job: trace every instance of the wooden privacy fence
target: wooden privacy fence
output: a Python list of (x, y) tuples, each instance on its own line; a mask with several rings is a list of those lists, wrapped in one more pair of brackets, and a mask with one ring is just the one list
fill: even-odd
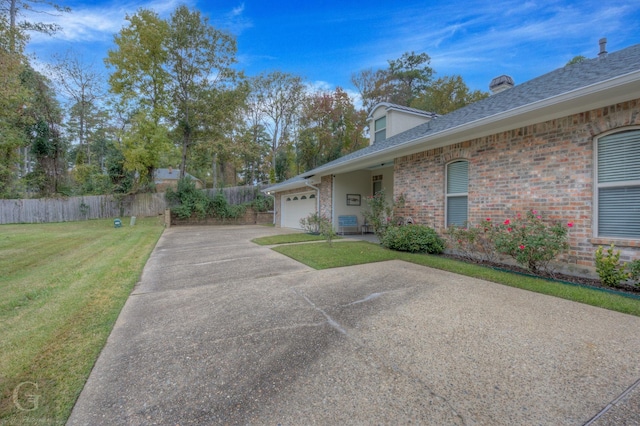
[[(156, 216), (164, 213), (165, 209), (169, 207), (165, 197), (165, 193), (147, 193), (134, 195), (116, 197), (112, 195), (107, 195), (55, 198), (27, 199), (0, 199), (0, 224), (19, 223), (40, 223), (72, 221), (133, 216), (142, 217)], [(252, 201), (259, 193), (260, 187), (234, 187), (222, 189), (225, 196), (230, 204), (240, 204)], [(215, 194), (219, 190), (205, 190), (211, 195)]]

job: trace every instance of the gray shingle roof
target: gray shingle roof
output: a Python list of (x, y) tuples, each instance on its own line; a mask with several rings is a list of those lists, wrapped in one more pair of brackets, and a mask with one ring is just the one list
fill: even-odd
[[(169, 168), (159, 168), (154, 170), (154, 178), (156, 183), (160, 182), (164, 180), (176, 180), (180, 179), (180, 169), (172, 169), (170, 173)], [(185, 177), (188, 177), (194, 180), (199, 180), (189, 173), (185, 173)]]
[[(603, 58), (588, 59), (582, 62), (563, 67), (506, 90), (437, 118), (406, 131), (330, 162), (304, 174), (309, 177), (317, 172), (327, 173), (334, 167), (387, 150), (399, 149), (409, 142), (422, 138), (433, 136), (451, 129), (541, 101), (552, 98), (640, 70), (640, 43), (609, 54)], [(280, 186), (289, 186), (297, 181), (303, 182), (302, 175), (272, 186), (273, 190)]]

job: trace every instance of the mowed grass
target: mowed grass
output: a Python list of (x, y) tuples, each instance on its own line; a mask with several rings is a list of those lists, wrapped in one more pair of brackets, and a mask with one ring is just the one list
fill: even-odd
[[(139, 219), (134, 227), (126, 225), (115, 230), (112, 219), (49, 224), (0, 225), (0, 391), (0, 424), (64, 424), (130, 292), (140, 277), (141, 271), (163, 230), (162, 224), (155, 218)], [(38, 395), (28, 400), (27, 394)]]
[[(292, 233), (290, 234), (283, 234), (271, 236), (262, 237), (251, 240), (255, 243), (261, 245), (276, 245), (281, 244), (300, 243), (305, 242), (322, 241), (326, 239), (321, 235), (316, 235), (305, 233)], [(341, 237), (337, 236), (333, 239), (341, 239)]]
[(640, 316), (640, 300), (618, 294), (597, 289), (563, 283), (494, 269), (480, 265), (464, 262), (440, 256), (408, 253), (389, 250), (379, 245), (362, 241), (337, 242), (331, 245), (322, 242), (313, 244), (296, 244), (273, 247), (274, 250), (316, 269), (323, 269), (348, 266), (390, 260), (401, 260), (425, 266), (527, 290), (633, 315)]

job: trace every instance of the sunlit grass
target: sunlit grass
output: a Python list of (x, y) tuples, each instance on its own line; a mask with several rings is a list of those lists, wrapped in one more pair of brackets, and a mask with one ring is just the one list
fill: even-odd
[[(2, 394), (0, 405), (0, 424), (64, 424), (102, 348), (125, 301), (140, 276), (142, 269), (163, 229), (157, 218), (139, 219), (135, 227), (114, 228), (111, 220), (105, 220), (46, 224), (0, 225), (0, 311), (0, 383)], [(37, 383), (38, 407), (32, 411), (21, 411), (15, 404), (13, 392), (19, 383)]]
[[(284, 244), (297, 243), (317, 241), (322, 241), (326, 239), (321, 235), (316, 235), (305, 233), (291, 233), (289, 234), (283, 234), (271, 236), (267, 236), (254, 239), (253, 242), (260, 245), (273, 245)], [(341, 237), (335, 235), (334, 239), (340, 239)]]

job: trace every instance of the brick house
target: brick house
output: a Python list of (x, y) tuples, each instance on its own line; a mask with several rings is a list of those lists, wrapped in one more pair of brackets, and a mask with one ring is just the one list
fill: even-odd
[[(406, 206), (400, 214), (443, 233), (449, 225), (461, 225), (465, 222), (478, 223), (488, 217), (502, 220), (531, 209), (539, 210), (548, 219), (575, 223), (570, 233), (570, 249), (563, 259), (569, 270), (579, 274), (593, 272), (595, 248), (614, 243), (625, 260), (640, 258), (640, 45), (636, 45), (608, 54), (602, 40), (598, 57), (561, 68), (519, 85), (506, 75), (492, 81), (492, 96), (442, 116), (385, 104), (377, 105), (370, 114), (371, 144), (365, 148), (267, 189), (276, 199), (276, 225), (295, 228), (296, 215), (318, 211), (338, 225), (338, 216), (356, 214), (361, 225), (365, 198), (383, 187), (389, 197), (404, 194)], [(298, 194), (315, 195), (314, 199), (298, 210), (290, 208)], [(355, 194), (363, 199), (361, 205), (349, 201)]]

